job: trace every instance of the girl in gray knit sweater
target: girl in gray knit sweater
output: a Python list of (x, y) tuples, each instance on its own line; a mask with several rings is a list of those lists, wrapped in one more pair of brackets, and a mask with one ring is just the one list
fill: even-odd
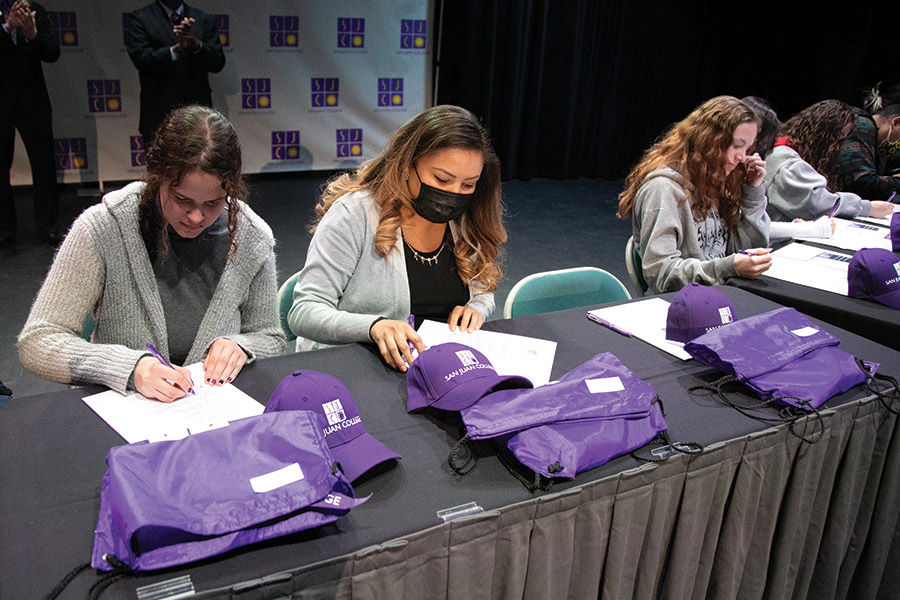
[[(194, 106), (172, 111), (160, 127), (147, 154), (147, 179), (110, 193), (76, 220), (57, 254), (18, 341), (21, 364), (40, 377), (64, 383), (101, 384), (121, 392), (131, 387), (147, 397), (170, 403), (193, 388), (189, 370), (177, 365), (203, 362), (204, 376), (208, 384), (219, 385), (234, 379), (246, 363), (258, 357), (279, 354), (285, 345), (276, 306), (274, 239), (268, 225), (237, 198), (246, 196), (241, 174), (241, 149), (231, 123), (211, 108)], [(90, 312), (96, 322), (91, 342), (82, 339), (83, 323)], [(175, 367), (164, 364), (147, 350), (148, 341)]]

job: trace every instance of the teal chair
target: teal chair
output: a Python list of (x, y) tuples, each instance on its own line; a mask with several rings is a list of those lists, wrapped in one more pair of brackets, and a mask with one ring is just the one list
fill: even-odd
[(506, 299), (503, 311), (504, 318), (509, 318), (618, 301), (627, 300), (631, 298), (627, 289), (618, 278), (605, 270), (593, 267), (580, 267), (532, 274), (519, 281), (512, 289)]
[(637, 297), (644, 297), (649, 286), (643, 276), (642, 267), (642, 260), (640, 254), (634, 246), (633, 236), (628, 239), (625, 248), (625, 261), (628, 274), (634, 288)]
[(279, 309), (280, 321), (287, 343), (295, 340), (297, 336), (292, 332), (288, 324), (287, 317), (293, 302), (293, 296), (295, 285), (300, 273), (298, 272), (290, 277), (282, 284), (277, 293), (277, 302)]
[(83, 327), (81, 335), (81, 338), (88, 342), (92, 342), (92, 336), (93, 332), (96, 327), (96, 322), (92, 312), (89, 312), (86, 317), (83, 323)]

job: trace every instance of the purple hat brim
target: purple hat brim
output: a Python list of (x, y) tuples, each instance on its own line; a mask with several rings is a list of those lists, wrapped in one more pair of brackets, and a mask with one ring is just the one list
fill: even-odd
[(392, 459), (401, 459), (402, 457), (372, 436), (367, 433), (363, 433), (349, 442), (330, 448), (332, 455), (339, 464), (344, 474), (349, 481), (353, 481), (377, 465)]
[(488, 377), (483, 377), (458, 385), (429, 405), (433, 407), (450, 411), (460, 411), (472, 405), (499, 386), (503, 389), (522, 388), (533, 388), (532, 382), (525, 377), (514, 375), (502, 376), (497, 375)]
[(871, 299), (888, 306), (896, 309), (900, 309), (900, 290), (892, 290), (892, 291), (881, 294), (869, 296)]

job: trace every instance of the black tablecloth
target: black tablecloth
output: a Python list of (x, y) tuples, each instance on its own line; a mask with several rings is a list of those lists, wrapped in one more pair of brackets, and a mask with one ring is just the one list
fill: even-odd
[[(445, 535), (435, 511), (474, 501), (487, 511), (499, 508), (505, 517), (545, 494), (528, 492), (483, 445), (477, 467), (464, 478), (453, 474), (446, 461), (452, 446), (463, 435), (457, 422), (436, 412), (406, 414), (405, 375), (385, 367), (373, 346), (359, 344), (307, 353), (284, 355), (247, 365), (235, 384), (264, 404), (281, 379), (296, 369), (314, 369), (338, 376), (355, 396), (366, 430), (404, 457), (357, 481), (357, 495), (373, 494), (371, 500), (334, 524), (265, 543), (196, 564), (117, 583), (109, 592), (111, 598), (143, 585), (189, 572), (198, 590), (212, 590), (202, 597), (217, 596), (216, 590), (276, 573), (317, 565), (302, 585), (315, 587), (316, 580), (348, 576), (348, 555), (361, 556), (361, 550), (425, 531)], [(12, 599), (42, 597), (69, 569), (90, 559), (106, 451), (125, 442), (80, 400), (99, 389), (85, 388), (15, 400), (0, 411), (0, 597)], [(558, 341), (552, 375), (560, 376), (600, 352), (611, 351), (639, 377), (652, 384), (663, 401), (672, 439), (698, 442), (712, 449), (705, 460), (724, 461), (720, 442), (764, 431), (769, 425), (718, 404), (708, 396), (690, 395), (686, 388), (714, 377), (712, 371), (694, 362), (684, 362), (638, 340), (629, 339), (586, 320), (584, 308), (485, 324), (486, 329)], [(825, 326), (843, 341), (842, 347), (861, 358), (881, 362), (881, 371), (900, 376), (900, 354), (850, 333)], [(553, 494), (601, 493), (590, 485), (642, 464), (626, 455), (554, 487)], [(736, 288), (720, 288), (733, 300), (739, 317), (777, 308), (775, 304)], [(76, 578), (62, 598), (82, 597), (97, 575), (93, 570)], [(288, 593), (299, 585), (289, 577), (274, 578), (291, 589), (261, 586), (253, 597), (266, 598)], [(828, 407), (856, 401), (867, 394), (856, 388), (828, 402)], [(343, 588), (340, 597), (382, 595), (359, 587), (352, 593)], [(614, 543), (629, 543), (613, 535), (605, 555), (609, 566)], [(898, 487), (899, 472), (895, 472), (880, 485)], [(666, 584), (661, 568), (647, 585)], [(496, 581), (490, 596), (516, 596), (508, 588), (499, 594)], [(221, 597), (237, 597), (232, 588)], [(412, 541), (406, 551), (414, 561)], [(666, 472), (662, 467), (653, 477)]]

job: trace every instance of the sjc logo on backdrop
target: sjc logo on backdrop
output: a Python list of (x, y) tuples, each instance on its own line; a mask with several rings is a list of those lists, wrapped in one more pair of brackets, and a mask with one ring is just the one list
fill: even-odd
[(363, 49), (365, 45), (365, 18), (339, 18), (337, 24), (337, 47), (343, 49)]
[(403, 91), (404, 83), (403, 78), (378, 78), (378, 100), (377, 104), (379, 108), (394, 107), (403, 107)]
[(130, 146), (131, 166), (136, 167), (146, 167), (146, 154), (142, 136), (130, 136)]
[(82, 170), (88, 168), (86, 138), (56, 138), (54, 141), (54, 159), (57, 170)]
[(300, 160), (300, 131), (272, 131), (271, 144), (271, 152), (272, 160)]
[(51, 36), (58, 46), (62, 48), (78, 46), (78, 37), (76, 12), (48, 12), (48, 16), (51, 26)]
[(339, 105), (339, 90), (340, 84), (338, 78), (312, 78), (310, 86), (311, 88), (311, 104), (312, 108), (337, 108)]
[(271, 80), (268, 78), (248, 78), (241, 79), (242, 95), (242, 109), (271, 109)]
[(356, 128), (352, 129), (336, 129), (336, 156), (339, 158), (360, 158), (363, 152), (362, 148), (363, 132), (362, 128)]
[(89, 112), (94, 113), (118, 113), (122, 111), (122, 95), (120, 82), (117, 78), (107, 80), (87, 80), (88, 96), (88, 104)]
[(403, 19), (401, 22), (401, 29), (400, 48), (404, 50), (425, 50), (426, 46), (427, 38), (426, 34), (427, 30), (427, 20), (417, 20)]
[(270, 43), (270, 47), (283, 48), (297, 48), (299, 44), (299, 20), (298, 16), (289, 15), (279, 16), (273, 15), (269, 17)]

